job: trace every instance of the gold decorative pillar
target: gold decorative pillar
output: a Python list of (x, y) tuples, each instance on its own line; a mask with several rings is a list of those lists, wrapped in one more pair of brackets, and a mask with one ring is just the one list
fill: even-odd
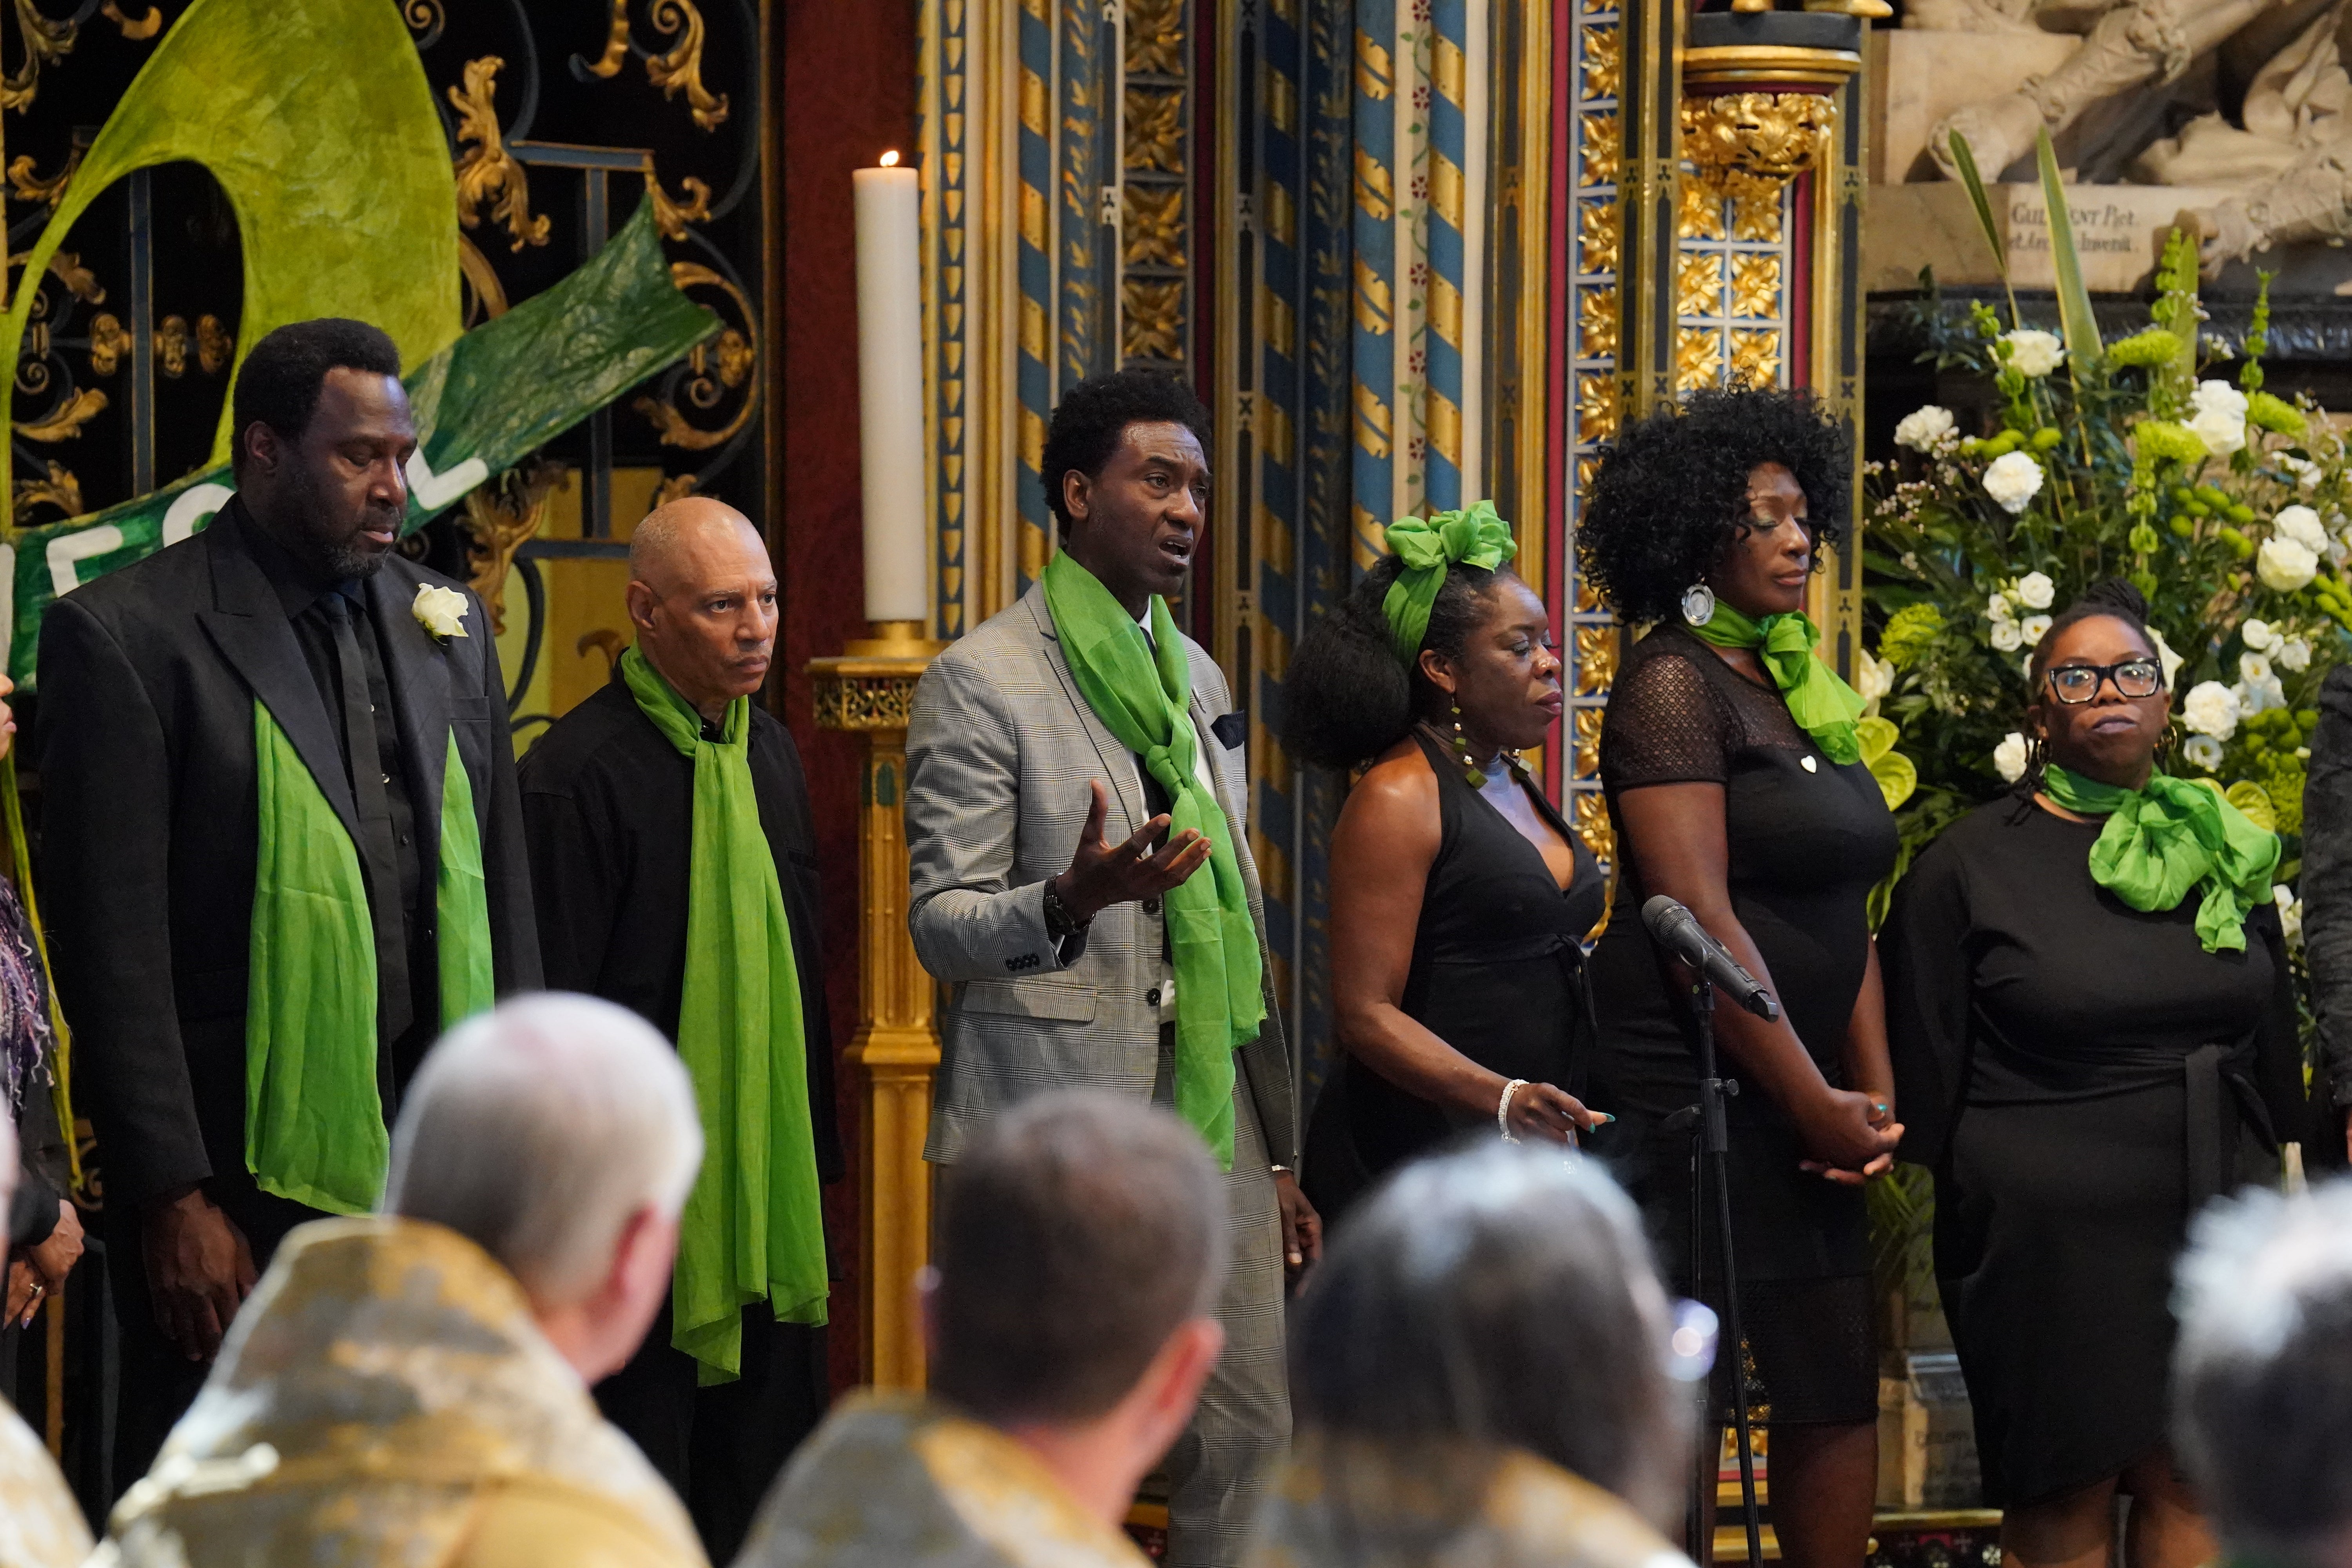
[(926, 1357), (913, 1289), (914, 1276), (928, 1263), (931, 1182), (922, 1154), (941, 1048), (934, 1025), (936, 985), (917, 960), (908, 928), (908, 862), (903, 824), (906, 732), (916, 682), (944, 643), (924, 639), (920, 622), (872, 623), (873, 637), (851, 641), (843, 656), (811, 661), (818, 726), (863, 735), (866, 746), (860, 792), (860, 1022), (847, 1055), (864, 1079), (864, 1184), (860, 1206), (866, 1381), (879, 1388), (920, 1389), (926, 1383)]

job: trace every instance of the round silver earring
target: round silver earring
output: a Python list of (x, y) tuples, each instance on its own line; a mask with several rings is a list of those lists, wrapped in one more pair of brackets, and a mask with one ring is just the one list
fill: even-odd
[(1681, 614), (1685, 622), (1692, 626), (1702, 626), (1712, 619), (1716, 607), (1716, 598), (1711, 589), (1704, 583), (1696, 583), (1685, 589), (1681, 600)]

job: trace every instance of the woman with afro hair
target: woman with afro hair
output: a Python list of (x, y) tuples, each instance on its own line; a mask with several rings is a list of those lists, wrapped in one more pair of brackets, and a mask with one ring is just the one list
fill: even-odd
[[(1876, 1472), (1877, 1370), (1868, 1230), (1860, 1184), (1889, 1167), (1897, 1140), (1879, 974), (1864, 901), (1896, 857), (1897, 834), (1877, 783), (1858, 759), (1859, 698), (1820, 660), (1803, 604), (1820, 548), (1836, 543), (1847, 521), (1852, 457), (1849, 433), (1801, 391), (1709, 390), (1629, 426), (1603, 450), (1577, 531), (1584, 577), (1632, 633), (1648, 627), (1624, 654), (1603, 721), (1599, 764), (1619, 851), (1618, 913), (1593, 952), (1591, 979), (1601, 1024), (1591, 1094), (1619, 1119), (1591, 1142), (1641, 1204), (1664, 1267), (1690, 1292), (1692, 1123), (1678, 1113), (1699, 1100), (1688, 974), (1655, 947), (1634, 911), (1660, 893), (1679, 900), (1781, 1004), (1770, 1023), (1732, 1007), (1715, 1012), (1726, 1074), (1740, 1080), (1730, 1104), (1729, 1186), (1745, 1333), (1771, 1427), (1771, 1508), (1784, 1561), (1800, 1568), (1860, 1568), (1871, 1524)], [(1705, 1293), (1719, 1297), (1721, 1269), (1708, 1264)], [(1717, 1409), (1730, 1401), (1727, 1375), (1717, 1377)]]
[(1335, 1032), (1346, 1056), (1316, 1105), (1306, 1148), (1307, 1194), (1329, 1223), (1380, 1174), (1459, 1133), (1568, 1144), (1597, 1120), (1572, 1093), (1588, 1013), (1580, 942), (1602, 916), (1605, 887), (1595, 858), (1529, 779), (1517, 752), (1541, 744), (1559, 719), (1564, 698), (1545, 604), (1507, 568), (1514, 540), (1489, 502), (1463, 511), (1401, 521), (1387, 531), (1391, 548), (1346, 603), (1303, 637), (1285, 679), (1281, 733), (1293, 757), (1342, 772), (1370, 763), (1349, 792), (1331, 839), (1328, 884), (1330, 976)]

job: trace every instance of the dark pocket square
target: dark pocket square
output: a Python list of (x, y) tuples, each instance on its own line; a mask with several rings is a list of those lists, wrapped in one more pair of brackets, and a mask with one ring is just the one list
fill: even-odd
[(1244, 745), (1247, 733), (1248, 721), (1245, 712), (1236, 710), (1215, 719), (1211, 727), (1216, 737), (1226, 749), (1238, 750)]

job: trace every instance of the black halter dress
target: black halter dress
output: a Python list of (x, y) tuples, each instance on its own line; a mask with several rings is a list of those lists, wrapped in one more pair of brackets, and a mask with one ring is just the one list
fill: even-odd
[[(1580, 940), (1599, 922), (1605, 904), (1605, 880), (1591, 851), (1537, 789), (1526, 792), (1543, 817), (1573, 850), (1574, 871), (1569, 889), (1561, 889), (1541, 851), (1466, 781), (1460, 763), (1418, 728), (1413, 733), (1438, 780), (1441, 842), (1425, 885), (1401, 1010), (1462, 1054), (1500, 1075), (1578, 1090), (1589, 1026)], [(1337, 1065), (1315, 1107), (1307, 1152), (1307, 1192), (1328, 1222), (1389, 1170), (1464, 1132), (1495, 1131), (1492, 1111), (1471, 1115), (1420, 1099), (1349, 1056)]]

